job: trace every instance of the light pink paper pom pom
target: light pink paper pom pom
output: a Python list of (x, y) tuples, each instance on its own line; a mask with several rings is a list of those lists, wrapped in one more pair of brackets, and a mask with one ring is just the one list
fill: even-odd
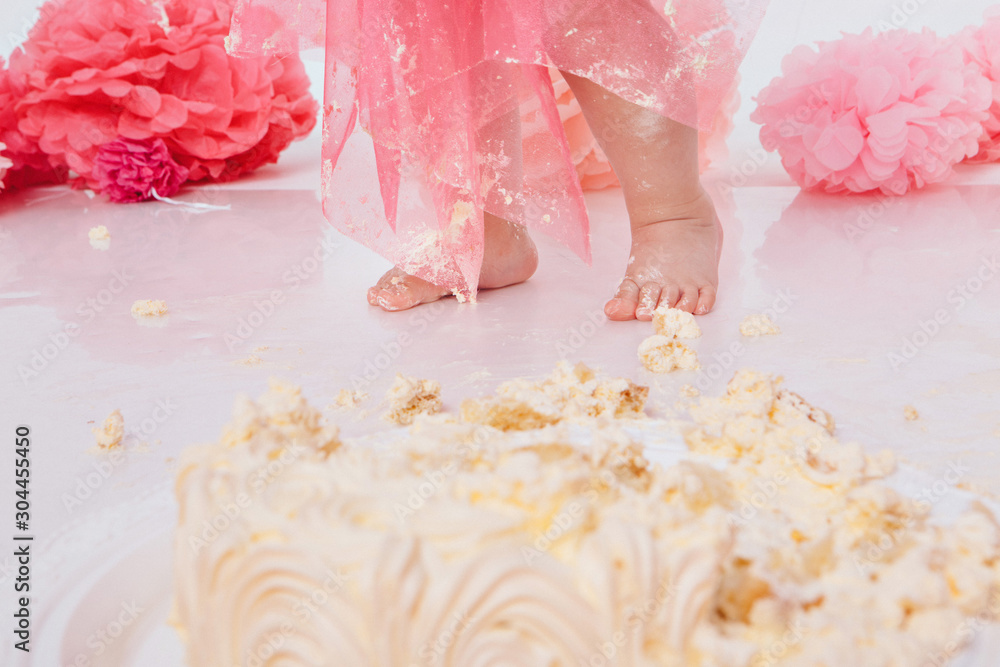
[(992, 91), (992, 104), (989, 110), (989, 116), (983, 123), (984, 131), (979, 140), (979, 152), (969, 158), (969, 162), (979, 163), (1000, 161), (1000, 7), (995, 7), (987, 11), (984, 24), (979, 27), (969, 27), (955, 36), (953, 42), (963, 50), (966, 62), (975, 65), (990, 82)]
[(874, 35), (870, 29), (859, 35), (846, 35), (838, 41), (819, 43), (818, 52), (806, 46), (797, 47), (782, 61), (783, 76), (775, 79), (759, 94), (752, 120), (763, 125), (760, 136), (765, 149), (779, 151), (785, 169), (801, 187), (822, 189), (832, 193), (880, 191), (896, 195), (946, 179), (951, 174), (953, 165), (976, 153), (991, 100), (990, 84), (976, 66), (965, 63), (961, 49), (941, 42), (930, 30), (919, 33), (897, 30)]

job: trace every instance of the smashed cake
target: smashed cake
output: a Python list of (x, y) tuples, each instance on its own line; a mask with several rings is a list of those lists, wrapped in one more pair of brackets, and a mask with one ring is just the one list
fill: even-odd
[(531, 381), (523, 379), (511, 380), (500, 385), (493, 396), (481, 399), (468, 399), (461, 404), (461, 416), (464, 422), (487, 425), (506, 431), (530, 430), (557, 424), (564, 420), (605, 416), (621, 419), (642, 417), (649, 389), (622, 378), (603, 377), (582, 363), (574, 365), (564, 361), (559, 363), (553, 373), (541, 381)]
[[(976, 501), (948, 524), (931, 519), (931, 502), (899, 493), (889, 482), (895, 460), (838, 439), (831, 415), (782, 387), (780, 379), (751, 371), (737, 372), (722, 397), (701, 397), (683, 436), (693, 458), (658, 466), (614, 418), (587, 421), (588, 442), (578, 441), (573, 420), (604, 404), (591, 370), (564, 365), (543, 382), (511, 381), (494, 397), (473, 404), (478, 420), (423, 420), (384, 448), (343, 442), (293, 386), (275, 384), (257, 403), (242, 398), (219, 443), (185, 450), (176, 486), (181, 515), (176, 535), (174, 623), (184, 638), (191, 667), (239, 664), (451, 665), (502, 664), (551, 666), (786, 667), (923, 667), (931, 656), (955, 657), (971, 636), (969, 623), (989, 624), (1000, 607), (1000, 526), (991, 511)], [(491, 410), (494, 406), (540, 404), (527, 418), (535, 427), (508, 424), (515, 411)]]

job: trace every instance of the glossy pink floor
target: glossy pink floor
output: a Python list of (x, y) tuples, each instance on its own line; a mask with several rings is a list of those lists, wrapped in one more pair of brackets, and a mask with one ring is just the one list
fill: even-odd
[[(60, 187), (0, 197), (0, 401), (4, 433), (23, 423), (32, 428), (32, 524), (51, 595), (60, 595), (77, 554), (113, 559), (103, 550), (127, 534), (136, 537), (170, 530), (159, 505), (143, 515), (146, 500), (168, 494), (175, 459), (182, 447), (217, 438), (238, 393), (260, 394), (273, 375), (302, 385), (313, 403), (327, 407), (342, 388), (362, 388), (370, 394), (367, 419), (329, 412), (349, 434), (381, 429), (378, 404), (396, 372), (441, 380), (449, 408), (511, 377), (544, 375), (560, 359), (577, 360), (652, 386), (651, 412), (670, 415), (681, 384), (691, 384), (718, 394), (736, 369), (747, 366), (785, 376), (787, 386), (835, 415), (841, 436), (874, 450), (888, 448), (940, 480), (1000, 496), (1000, 167), (962, 167), (952, 181), (896, 200), (872, 196), (837, 197), (803, 193), (783, 174), (777, 156), (761, 153), (744, 104), (728, 164), (716, 167), (707, 180), (727, 228), (720, 299), (715, 311), (699, 320), (705, 335), (694, 344), (704, 369), (657, 377), (641, 369), (635, 347), (652, 331), (649, 323), (606, 323), (600, 309), (621, 278), (628, 251), (627, 224), (619, 191), (590, 194), (595, 263), (588, 268), (562, 247), (540, 236), (541, 268), (529, 283), (481, 295), (477, 305), (447, 301), (390, 315), (367, 305), (364, 293), (388, 264), (330, 230), (318, 206), (318, 132), (252, 178), (227, 186), (186, 190), (176, 199), (227, 208), (203, 211), (156, 202), (121, 206)], [(111, 461), (94, 455), (90, 429), (119, 408), (127, 421), (126, 453)], [(162, 328), (140, 327), (128, 313), (134, 299), (166, 299), (172, 314)], [(779, 336), (744, 340), (737, 330), (741, 318), (768, 311), (784, 332)], [(103, 223), (113, 236), (109, 251), (91, 249), (86, 231)], [(3, 579), (9, 578), (13, 559), (0, 557)], [(903, 416), (908, 404), (920, 413), (914, 422)], [(122, 506), (136, 509), (123, 522)], [(72, 549), (61, 538), (78, 535)]]

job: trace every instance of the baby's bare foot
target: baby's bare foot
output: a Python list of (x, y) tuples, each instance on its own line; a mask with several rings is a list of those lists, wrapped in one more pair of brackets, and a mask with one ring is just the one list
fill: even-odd
[[(484, 217), (484, 256), (479, 283), (479, 289), (491, 289), (504, 287), (525, 281), (532, 275), (537, 267), (538, 256), (535, 246), (524, 228), (487, 213)], [(451, 290), (410, 275), (397, 268), (393, 268), (384, 274), (375, 286), (368, 290), (368, 300), (371, 305), (380, 307), (387, 311), (405, 310), (452, 294)]]
[(632, 225), (632, 249), (626, 274), (615, 296), (605, 306), (605, 314), (612, 320), (651, 320), (653, 312), (659, 305), (666, 305), (699, 315), (708, 313), (714, 306), (718, 284), (718, 264), (722, 245), (723, 231), (708, 194), (701, 193), (692, 203), (679, 207), (666, 218), (649, 223)]

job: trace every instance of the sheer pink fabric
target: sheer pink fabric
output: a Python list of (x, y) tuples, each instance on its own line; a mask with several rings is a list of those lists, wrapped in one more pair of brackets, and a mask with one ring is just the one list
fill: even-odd
[[(762, 15), (766, 0), (637, 0), (326, 0), (237, 0), (229, 48), (233, 54), (283, 53), (308, 45), (326, 47), (323, 168), (324, 210), (334, 226), (409, 272), (471, 298), (475, 295), (483, 248), (483, 210), (553, 236), (590, 262), (588, 222), (580, 185), (556, 105), (548, 66), (584, 76), (630, 101), (705, 131), (710, 131), (716, 110), (729, 93), (739, 64)], [(612, 123), (592, 130), (599, 137), (634, 131)]]

